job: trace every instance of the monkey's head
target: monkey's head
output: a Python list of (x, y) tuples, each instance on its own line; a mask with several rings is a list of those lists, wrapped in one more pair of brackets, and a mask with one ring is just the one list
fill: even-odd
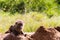
[(14, 25), (14, 30), (17, 30), (15, 31), (21, 33), (23, 28), (23, 21), (19, 20), (20, 21), (16, 21)]
[(20, 21), (16, 21), (14, 26), (18, 29), (22, 29), (23, 27), (23, 21), (19, 20)]

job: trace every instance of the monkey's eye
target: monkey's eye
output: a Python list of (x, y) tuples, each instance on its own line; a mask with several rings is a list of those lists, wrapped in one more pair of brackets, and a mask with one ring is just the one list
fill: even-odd
[(17, 22), (14, 24), (19, 24)]
[(17, 25), (24, 26), (22, 25), (24, 24), (20, 23)]

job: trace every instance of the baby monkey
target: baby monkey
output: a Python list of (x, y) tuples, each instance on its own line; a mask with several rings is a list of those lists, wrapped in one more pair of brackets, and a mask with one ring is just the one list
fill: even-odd
[(9, 30), (4, 33), (12, 33), (17, 36), (17, 35), (22, 34), (23, 34), (23, 30), (22, 32), (23, 26), (23, 21), (19, 20), (20, 21), (16, 21), (15, 24), (10, 26)]

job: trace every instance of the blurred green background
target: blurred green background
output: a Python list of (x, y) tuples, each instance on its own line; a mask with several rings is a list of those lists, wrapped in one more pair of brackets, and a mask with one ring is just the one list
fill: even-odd
[(3, 33), (8, 30), (11, 25), (14, 25), (15, 21), (19, 20), (23, 20), (25, 24), (24, 27), (23, 31), (26, 32), (32, 32), (36, 31), (36, 29), (42, 25), (46, 27), (46, 28), (51, 27), (53, 27), (60, 26), (60, 0), (0, 0), (0, 32)]

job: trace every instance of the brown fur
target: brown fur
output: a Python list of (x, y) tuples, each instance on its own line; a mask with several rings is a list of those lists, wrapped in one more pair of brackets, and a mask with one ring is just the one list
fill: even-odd
[(14, 27), (15, 26), (11, 25), (8, 31), (4, 32), (6, 33), (4, 34), (13, 32), (14, 28)]
[(58, 26), (54, 28), (56, 29), (56, 30), (60, 32), (60, 26)]
[(14, 24), (16, 25), (11, 25), (8, 31), (4, 32), (7, 33), (11, 33), (11, 32), (15, 34), (15, 35), (22, 34), (23, 34), (22, 30), (23, 26), (23, 22), (22, 21), (18, 21)]
[(15, 35), (10, 33), (10, 34), (3, 38), (3, 40), (18, 40), (18, 39)]
[[(4, 34), (0, 33), (0, 40), (32, 40), (29, 35), (24, 36), (26, 35), (20, 35), (16, 36), (12, 33), (10, 33)], [(25, 34), (29, 34), (31, 33), (27, 33)]]
[(10, 34), (6, 33), (9, 34), (2, 38), (4, 39), (1, 40), (30, 40), (29, 36), (20, 35), (16, 36), (12, 33), (8, 33)]

